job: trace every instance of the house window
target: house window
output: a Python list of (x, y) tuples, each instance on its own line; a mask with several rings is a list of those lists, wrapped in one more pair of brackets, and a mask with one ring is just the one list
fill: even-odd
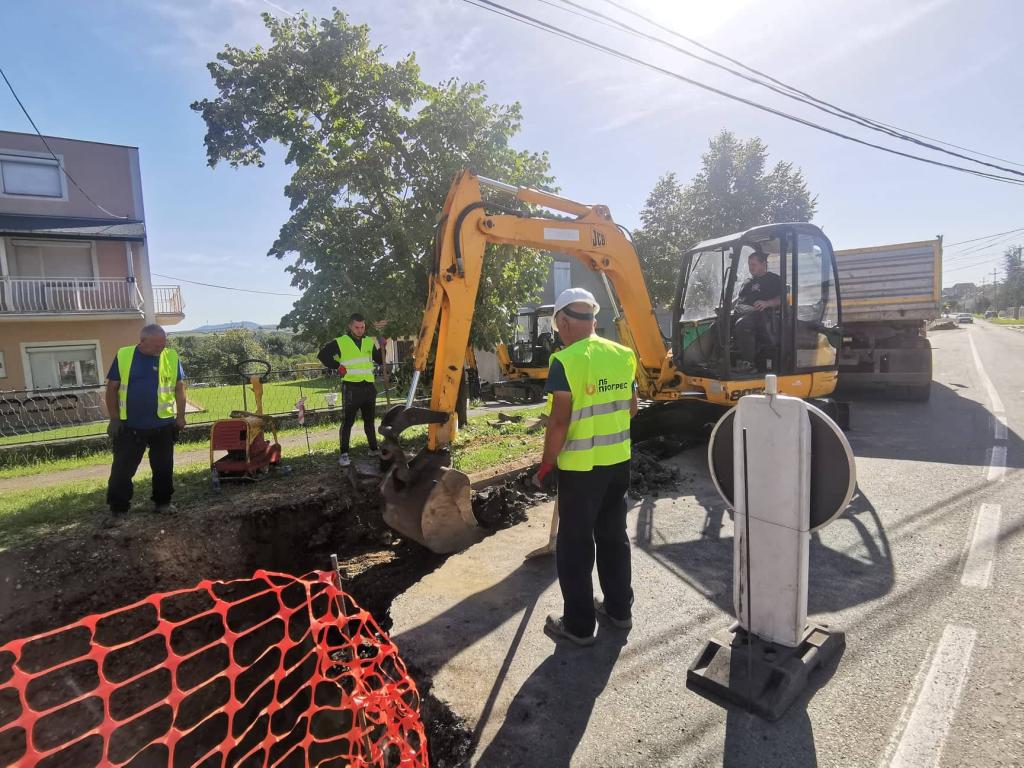
[(26, 347), (33, 389), (43, 389), (69, 387), (96, 386), (100, 385), (100, 374), (97, 344), (82, 344), (84, 345)]
[(9, 258), (9, 269), (12, 277), (35, 278), (47, 277), (54, 278), (91, 278), (96, 277), (91, 243), (87, 242), (70, 241), (64, 242), (48, 241), (14, 240), (12, 252)]
[(571, 264), (568, 262), (563, 262), (555, 261), (553, 265), (554, 291), (554, 296), (555, 300), (564, 291), (571, 287)]
[(0, 181), (3, 193), (7, 195), (58, 198), (64, 198), (64, 188), (61, 170), (57, 161), (52, 159), (10, 155), (0, 155)]

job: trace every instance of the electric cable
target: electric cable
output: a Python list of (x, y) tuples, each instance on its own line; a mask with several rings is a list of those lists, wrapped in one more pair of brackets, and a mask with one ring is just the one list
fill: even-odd
[(276, 292), (242, 288), (213, 284), (185, 279), (155, 272), (150, 272), (154, 276), (161, 277), (167, 279), (200, 286), (247, 293), (267, 295), (291, 297), (300, 297), (302, 294)]
[(87, 192), (64, 167), (62, 161), (54, 152), (29, 113), (1, 67), (0, 74), (18, 105), (53, 159), (62, 173), (83, 195), (93, 206), (110, 217), (120, 219), (128, 219), (130, 217), (113, 213), (93, 199)]
[(462, 0), (469, 4), (506, 17), (510, 15), (517, 21), (632, 63), (641, 66), (715, 94), (836, 137), (891, 154), (992, 180), (1015, 185), (1024, 185), (1024, 179), (1017, 179), (940, 161), (909, 153), (862, 139), (704, 83), (584, 37), (489, 0)]
[[(750, 66), (724, 53), (691, 38), (615, 0), (602, 0), (606, 3), (650, 25), (668, 33), (719, 57), (796, 94), (812, 100), (818, 103), (844, 112), (852, 116), (863, 117), (830, 103), (782, 81), (761, 70)], [(1024, 163), (1011, 160), (976, 150), (877, 120), (862, 118), (878, 126), (914, 136), (1012, 165), (1024, 168)], [(570, 0), (561, 0), (566, 3)]]
[[(656, 36), (630, 26), (612, 17), (570, 0), (559, 0), (566, 8), (556, 6), (554, 0), (539, 1), (572, 14), (665, 46), (681, 54), (731, 74), (746, 81), (766, 88), (778, 94), (809, 106), (841, 119), (849, 121), (871, 130), (939, 152), (971, 162), (1023, 177), (1024, 172), (978, 159), (961, 153), (948, 150), (939, 146), (905, 134), (898, 130), (800, 91), (760, 72), (761, 77), (767, 77), (771, 82), (766, 82), (687, 50)], [(750, 67), (704, 46), (700, 46), (741, 66), (745, 69), (753, 71)], [(587, 16), (572, 9), (579, 9), (593, 15)], [(695, 45), (700, 45), (689, 38), (683, 38)]]

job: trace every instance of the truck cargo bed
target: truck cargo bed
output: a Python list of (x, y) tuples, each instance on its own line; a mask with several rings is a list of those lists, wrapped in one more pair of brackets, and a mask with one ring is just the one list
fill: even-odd
[(941, 240), (927, 241), (835, 251), (843, 308), (843, 325), (862, 322), (907, 321), (926, 321), (938, 317), (941, 297)]

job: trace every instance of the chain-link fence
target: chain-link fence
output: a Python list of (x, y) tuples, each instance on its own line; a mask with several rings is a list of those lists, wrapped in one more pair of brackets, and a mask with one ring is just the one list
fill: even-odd
[[(96, 436), (105, 433), (108, 417), (103, 387), (76, 387), (42, 390), (0, 390), (0, 445), (29, 444)], [(318, 363), (284, 370), (272, 370), (260, 376), (262, 383), (262, 412), (270, 415), (283, 416), (296, 413), (301, 399), (306, 413), (319, 413), (328, 418), (333, 411), (341, 415), (341, 378), (332, 372), (328, 374)], [(232, 411), (257, 411), (256, 397), (248, 376), (242, 374), (207, 376), (199, 374), (186, 378), (187, 424), (202, 424), (229, 417)], [(388, 364), (386, 387), (384, 372), (378, 367), (376, 381), (379, 403), (403, 399), (410, 379), (411, 361)]]

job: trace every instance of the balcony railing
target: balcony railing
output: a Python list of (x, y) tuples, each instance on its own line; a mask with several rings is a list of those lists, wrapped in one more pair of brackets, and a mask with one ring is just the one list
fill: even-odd
[(184, 304), (182, 298), (179, 286), (161, 286), (153, 285), (154, 305), (154, 310), (156, 315), (183, 315)]
[(50, 314), (124, 312), (142, 312), (143, 298), (137, 284), (124, 278), (30, 278), (5, 276), (0, 278), (0, 313), (19, 314)]

